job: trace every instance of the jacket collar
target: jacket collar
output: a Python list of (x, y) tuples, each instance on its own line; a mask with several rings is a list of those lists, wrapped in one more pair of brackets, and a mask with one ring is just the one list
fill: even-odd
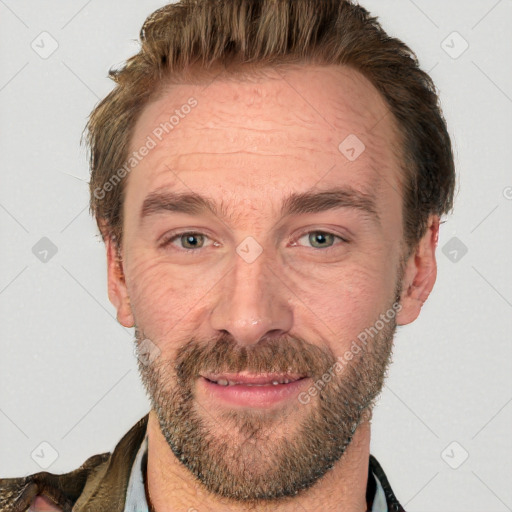
[(406, 512), (402, 506), (397, 499), (393, 491), (385, 473), (381, 466), (377, 460), (374, 456), (370, 454), (369, 461), (369, 467), (371, 471), (375, 474), (379, 481), (384, 491), (388, 508), (388, 512)]
[(107, 510), (111, 512), (123, 512), (130, 473), (138, 450), (145, 436), (149, 414), (145, 415), (123, 437), (118, 443), (106, 463), (86, 484), (74, 507), (72, 512), (103, 512)]

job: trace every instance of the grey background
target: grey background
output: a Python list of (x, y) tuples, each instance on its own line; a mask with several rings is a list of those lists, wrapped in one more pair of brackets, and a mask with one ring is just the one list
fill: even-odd
[[(131, 331), (120, 326), (107, 296), (104, 249), (88, 210), (88, 170), (85, 152), (78, 143), (89, 112), (114, 84), (106, 78), (107, 70), (136, 52), (138, 33), (145, 17), (165, 2), (149, 0), (47, 2), (0, 0), (0, 101), (1, 109), (0, 270), (0, 477), (21, 476), (43, 470), (41, 464), (55, 474), (75, 469), (90, 455), (112, 450), (122, 435), (150, 408), (139, 380)], [(361, 3), (380, 18), (388, 32), (409, 44), (437, 83), (454, 145), (459, 182), (454, 213), (440, 229), (437, 283), (417, 322), (398, 330), (394, 351), (394, 363), (374, 415), (371, 451), (382, 464), (399, 499), (408, 511), (476, 511), (497, 512), (512, 510), (512, 371), (512, 277), (510, 228), (512, 217), (512, 143), (511, 1), (369, 0)], [(45, 59), (36, 53), (50, 50), (53, 38), (59, 47)]]

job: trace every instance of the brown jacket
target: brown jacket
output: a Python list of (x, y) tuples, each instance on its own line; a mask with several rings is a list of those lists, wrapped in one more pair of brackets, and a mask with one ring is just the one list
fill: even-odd
[[(78, 469), (60, 475), (47, 472), (39, 472), (25, 477), (0, 479), (0, 512), (26, 512), (37, 495), (42, 495), (64, 512), (123, 512), (130, 473), (139, 447), (145, 437), (148, 414), (137, 422), (123, 437), (117, 444), (113, 452), (95, 455), (87, 459)], [(389, 512), (405, 512), (397, 500), (380, 465), (374, 457), (370, 455), (369, 468), (378, 478), (385, 492)], [(371, 501), (375, 492), (375, 486), (369, 486), (367, 496), (371, 510)], [(368, 481), (373, 483), (373, 478)]]

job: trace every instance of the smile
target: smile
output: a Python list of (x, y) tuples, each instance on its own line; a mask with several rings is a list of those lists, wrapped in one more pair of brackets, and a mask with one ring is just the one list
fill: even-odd
[(268, 407), (293, 398), (297, 395), (304, 386), (305, 381), (309, 380), (306, 375), (290, 374), (218, 374), (219, 375), (209, 374), (200, 376), (198, 383), (201, 389), (207, 396), (209, 400), (232, 406), (259, 407)]

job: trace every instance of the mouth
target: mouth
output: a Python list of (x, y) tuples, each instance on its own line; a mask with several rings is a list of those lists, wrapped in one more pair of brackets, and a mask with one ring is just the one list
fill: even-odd
[(307, 375), (286, 373), (258, 374), (241, 373), (235, 374), (222, 373), (224, 374), (201, 374), (198, 383), (200, 392), (207, 401), (220, 405), (232, 407), (237, 406), (253, 408), (266, 408), (281, 404), (285, 401), (292, 401), (305, 386), (305, 382), (310, 380)]
[(307, 377), (306, 375), (292, 374), (242, 374), (210, 374), (202, 375), (202, 377), (211, 382), (221, 386), (233, 386), (237, 385), (254, 386), (276, 386), (282, 384), (288, 384), (302, 379)]

